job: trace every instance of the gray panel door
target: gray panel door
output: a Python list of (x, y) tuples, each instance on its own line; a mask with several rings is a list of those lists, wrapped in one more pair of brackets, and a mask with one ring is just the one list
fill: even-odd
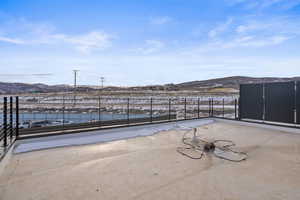
[(239, 108), (240, 118), (262, 120), (263, 114), (263, 84), (242, 84), (244, 85), (240, 85), (240, 99)]
[(289, 123), (294, 123), (294, 118), (295, 96), (295, 83), (293, 82), (283, 82), (279, 83), (266, 83), (265, 86), (265, 120), (268, 121), (280, 122)]

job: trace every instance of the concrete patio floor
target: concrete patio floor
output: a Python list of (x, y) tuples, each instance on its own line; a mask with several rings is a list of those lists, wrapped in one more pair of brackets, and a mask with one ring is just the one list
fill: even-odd
[(239, 163), (231, 162), (217, 158), (207, 153), (201, 160), (188, 159), (175, 151), (178, 146), (182, 146), (181, 139), (184, 131), (173, 130), (163, 131), (153, 135), (103, 143), (78, 146), (63, 147), (26, 153), (12, 154), (10, 159), (0, 175), (0, 200), (30, 200), (54, 199), (58, 200), (67, 199), (77, 200), (92, 199), (110, 200), (115, 199), (177, 199), (194, 200), (205, 199), (209, 200), (262, 199), (300, 199), (300, 134), (281, 131), (226, 122), (217, 122), (198, 127), (198, 133), (202, 138), (225, 139), (233, 140), (237, 145), (236, 149), (247, 152), (249, 156), (247, 160)]

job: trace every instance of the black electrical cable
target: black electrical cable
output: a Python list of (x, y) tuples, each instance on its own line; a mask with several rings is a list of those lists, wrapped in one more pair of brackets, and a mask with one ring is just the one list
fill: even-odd
[(184, 150), (191, 149), (196, 150), (194, 148), (188, 147), (178, 147), (177, 150), (177, 152), (183, 155), (192, 159), (201, 159), (203, 156), (204, 155), (204, 151), (201, 151), (200, 155), (198, 156), (200, 157), (195, 157), (191, 156), (188, 154), (184, 153)]
[[(222, 159), (233, 162), (240, 162), (247, 159), (248, 155), (244, 152), (235, 151), (229, 148), (235, 146), (234, 142), (230, 140), (215, 140), (211, 142), (209, 142), (203, 139), (199, 138), (199, 136), (194, 136), (196, 141), (199, 142), (203, 143), (202, 145), (187, 141), (189, 140), (193, 141), (193, 139), (185, 136), (190, 132), (187, 132), (183, 134), (182, 143), (187, 146), (185, 147), (179, 147), (177, 148), (177, 152), (183, 155), (192, 159), (202, 159), (205, 153), (213, 152), (214, 155), (219, 158)], [(231, 159), (227, 157), (219, 155), (216, 152), (217, 149), (223, 153), (229, 152), (242, 156), (240, 159)], [(194, 152), (199, 152), (199, 156), (192, 156), (184, 152), (187, 150), (194, 150)], [(208, 147), (206, 146), (213, 147), (213, 149), (211, 149), (205, 150), (205, 147)], [(222, 145), (218, 145), (218, 143), (222, 143), (223, 142), (226, 144)], [(196, 131), (195, 128), (194, 131)]]

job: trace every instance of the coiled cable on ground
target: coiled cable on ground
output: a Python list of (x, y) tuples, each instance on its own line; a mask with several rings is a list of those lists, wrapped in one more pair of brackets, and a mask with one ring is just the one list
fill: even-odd
[[(240, 162), (247, 159), (248, 157), (247, 153), (233, 150), (232, 147), (236, 146), (234, 142), (230, 140), (218, 140), (208, 141), (197, 136), (196, 133), (197, 129), (193, 128), (194, 133), (194, 137), (187, 137), (187, 134), (190, 133), (190, 130), (186, 131), (183, 135), (182, 140), (183, 145), (184, 143), (184, 147), (179, 147), (177, 148), (177, 152), (184, 156), (185, 156), (192, 159), (202, 159), (205, 153), (211, 153), (218, 158), (233, 162)], [(225, 155), (227, 154), (231, 154), (235, 156), (237, 158), (231, 158)], [(188, 153), (189, 151), (196, 155), (193, 155)]]

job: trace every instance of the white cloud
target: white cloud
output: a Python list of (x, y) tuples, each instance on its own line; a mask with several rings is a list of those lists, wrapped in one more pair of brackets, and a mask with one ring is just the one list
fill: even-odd
[(173, 19), (171, 17), (167, 16), (160, 16), (162, 17), (158, 17), (150, 18), (150, 23), (156, 25), (161, 25), (166, 24), (172, 21)]
[[(225, 49), (237, 49), (237, 50), (242, 52), (245, 50), (251, 50), (251, 48), (255, 49), (259, 52), (258, 48), (266, 48), (274, 46), (279, 45), (291, 39), (292, 39), (292, 37), (281, 35), (274, 35), (269, 37), (263, 36), (247, 35), (245, 36), (236, 36), (230, 39), (223, 40), (219, 39), (212, 42), (209, 42), (201, 45), (197, 47), (193, 47), (192, 50), (194, 52), (198, 52), (198, 54), (205, 53), (209, 53), (224, 52)], [(190, 53), (186, 52), (184, 52), (188, 54)]]
[(224, 32), (229, 28), (233, 21), (233, 20), (234, 19), (230, 18), (228, 19), (227, 19), (225, 23), (221, 24), (218, 25), (208, 32), (208, 36), (212, 38), (216, 37), (219, 34)]
[(300, 4), (300, 0), (226, 0), (227, 3), (232, 6), (233, 5), (242, 5), (247, 9), (256, 9), (260, 10), (269, 8), (276, 7), (280, 9), (290, 9)]
[(261, 32), (268, 33), (272, 33), (279, 32), (283, 30), (286, 30), (290, 32), (295, 28), (291, 27), (297, 25), (291, 22), (293, 21), (283, 18), (274, 18), (272, 19), (252, 19), (243, 21), (242, 24), (241, 24), (237, 26), (235, 31), (240, 34), (246, 34), (250, 32), (263, 33)]
[(251, 19), (242, 21), (235, 29), (235, 32), (242, 35), (248, 34), (263, 35), (268, 35), (270, 36), (278, 34), (290, 36), (300, 35), (300, 23), (299, 18), (295, 17), (291, 18), (292, 17), (275, 17), (270, 19), (256, 18)]
[(279, 45), (291, 39), (299, 38), (300, 34), (300, 24), (298, 19), (285, 16), (286, 17), (275, 17), (264, 19), (266, 18), (255, 16), (247, 16), (242, 18), (235, 18), (233, 21), (231, 17), (224, 23), (219, 25), (213, 29), (209, 31), (208, 37), (214, 39), (212, 40), (204, 41), (199, 49), (203, 52), (210, 51), (214, 51), (219, 49), (234, 48), (258, 48)]
[(62, 42), (68, 44), (74, 45), (75, 48), (80, 51), (84, 53), (88, 53), (94, 50), (102, 50), (107, 48), (111, 46), (111, 40), (113, 37), (103, 32), (95, 31), (93, 31), (86, 34), (71, 36), (62, 34), (54, 35), (50, 36), (49, 40), (50, 39), (52, 38), (57, 39), (58, 42)]
[(233, 5), (234, 5), (246, 2), (248, 0), (225, 0), (226, 3), (232, 6)]
[(253, 36), (249, 36), (238, 38), (235, 39), (229, 42), (222, 43), (220, 46), (223, 48), (245, 47), (263, 47), (277, 45), (282, 43), (291, 38), (284, 36), (277, 35), (279, 36), (275, 36), (264, 38), (257, 38)]
[(114, 37), (102, 31), (93, 31), (91, 32), (79, 35), (54, 34), (42, 34), (37, 37), (33, 38), (26, 38), (22, 39), (18, 38), (12, 38), (4, 36), (0, 36), (0, 41), (19, 45), (37, 45), (41, 44), (46, 45), (68, 45), (75, 48), (77, 50), (84, 53), (89, 53), (94, 50), (102, 50), (107, 48), (111, 46), (111, 41)]
[(165, 47), (165, 45), (162, 41), (156, 40), (146, 40), (145, 43), (144, 47), (135, 49), (134, 51), (141, 54), (151, 54), (159, 51)]
[(0, 42), (3, 42), (15, 44), (23, 44), (26, 43), (22, 40), (17, 38), (12, 38), (0, 36)]
[(243, 33), (253, 30), (257, 30), (261, 28), (262, 28), (262, 27), (256, 24), (253, 24), (249, 25), (240, 25), (236, 28), (236, 32), (239, 33)]
[[(54, 26), (46, 24), (37, 24), (31, 23), (23, 19), (13, 20), (10, 24), (3, 28), (6, 31), (2, 31), (0, 35), (0, 42), (10, 43), (17, 45), (54, 45), (59, 46), (70, 47), (75, 49), (83, 53), (89, 53), (96, 50), (102, 50), (107, 48), (112, 45), (112, 41), (115, 37), (105, 32), (96, 30), (89, 32), (81, 34), (68, 34), (60, 33), (56, 30)], [(12, 35), (16, 35), (16, 33), (22, 33), (17, 35), (17, 37), (13, 37)]]

